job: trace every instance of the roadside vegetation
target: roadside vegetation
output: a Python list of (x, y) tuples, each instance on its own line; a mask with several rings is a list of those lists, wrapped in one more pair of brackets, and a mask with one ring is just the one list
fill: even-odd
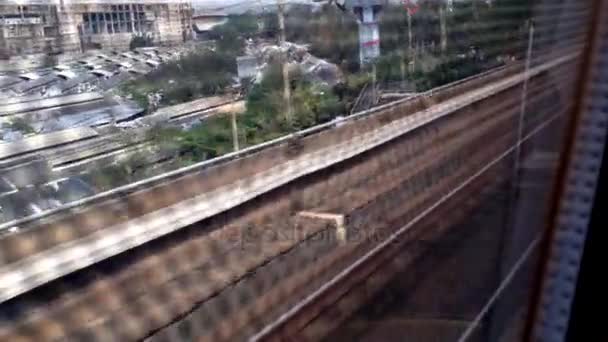
[(162, 93), (161, 105), (171, 105), (190, 101), (200, 97), (221, 94), (225, 92), (227, 87), (232, 83), (232, 79), (236, 71), (235, 59), (230, 55), (219, 52), (215, 52), (210, 51), (197, 51), (184, 56), (177, 61), (172, 61), (165, 64), (142, 77), (124, 84), (121, 89), (123, 93), (130, 94), (132, 98), (145, 108), (148, 108), (148, 94)]
[[(240, 146), (253, 145), (279, 137), (286, 134), (332, 120), (344, 111), (343, 104), (330, 88), (318, 87), (304, 80), (296, 74), (293, 79), (292, 96), (293, 117), (288, 121), (284, 115), (285, 111), (285, 105), (282, 94), (282, 73), (279, 65), (274, 65), (269, 68), (263, 81), (253, 86), (246, 99), (247, 103), (246, 111), (238, 115), (237, 123)], [(186, 131), (157, 127), (150, 137), (160, 146), (177, 146), (179, 157), (188, 161), (196, 162), (216, 157), (232, 151), (233, 147), (231, 119), (231, 115), (223, 115), (210, 118), (191, 129)]]
[(14, 119), (8, 122), (3, 124), (3, 128), (8, 129), (19, 132), (24, 135), (28, 134), (35, 133), (35, 130), (26, 119), (22, 118), (14, 118)]
[(223, 94), (227, 92), (237, 74), (236, 57), (244, 52), (245, 37), (254, 33), (258, 26), (254, 16), (231, 16), (227, 23), (214, 29), (212, 34), (216, 38), (216, 49), (200, 48), (183, 56), (178, 60), (165, 63), (146, 75), (126, 83), (121, 88), (122, 93), (129, 96), (144, 108), (148, 108), (148, 94), (162, 94), (160, 105), (164, 106), (182, 103), (202, 97)]
[[(527, 31), (526, 21), (529, 16), (529, 4), (524, 0), (495, 0), (490, 7), (485, 1), (454, 2), (454, 10), (447, 18), (447, 49), (440, 48), (441, 35), (439, 7), (444, 1), (420, 1), (418, 10), (411, 20), (413, 38), (410, 50), (407, 13), (402, 5), (392, 5), (384, 9), (380, 22), (382, 55), (376, 62), (378, 84), (399, 83), (412, 91), (424, 91), (498, 66), (508, 58), (524, 56)], [(360, 68), (357, 24), (352, 15), (345, 14), (333, 6), (325, 5), (315, 13), (307, 6), (291, 6), (286, 17), (286, 35), (288, 41), (309, 45), (309, 50), (313, 55), (338, 65), (344, 74), (344, 82), (329, 89), (310, 82), (298, 72), (290, 73), (293, 115), (290, 121), (285, 118), (286, 107), (283, 98), (283, 80), (279, 63), (270, 65), (262, 81), (248, 86), (246, 97), (246, 111), (237, 117), (238, 137), (241, 148), (263, 142), (349, 114), (362, 89), (371, 82), (369, 68)], [(124, 85), (122, 91), (146, 107), (149, 93), (162, 93), (161, 106), (189, 101), (199, 97), (223, 94), (228, 91), (236, 74), (236, 57), (243, 54), (247, 38), (278, 39), (278, 23), (274, 13), (255, 15), (247, 13), (230, 17), (226, 24), (216, 27), (211, 34), (217, 43), (215, 49), (199, 49), (173, 62), (164, 64), (149, 74)], [(203, 123), (186, 131), (174, 128), (155, 127), (150, 130), (149, 140), (160, 149), (174, 151), (174, 157), (167, 164), (174, 168), (220, 156), (233, 150), (231, 115), (224, 115), (206, 119)], [(125, 183), (162, 171), (139, 167), (141, 160), (135, 157), (96, 171), (101, 188), (117, 182)]]
[[(297, 73), (292, 74), (292, 97), (293, 117), (288, 121), (284, 115), (285, 110), (282, 92), (283, 81), (280, 65), (276, 64), (270, 67), (262, 82), (253, 85), (246, 99), (247, 104), (246, 111), (237, 117), (237, 128), (240, 146), (244, 147), (257, 144), (331, 120), (345, 112), (344, 104), (334, 89), (317, 86), (307, 81)], [(172, 168), (183, 166), (217, 157), (233, 151), (231, 114), (207, 118), (204, 122), (188, 130), (159, 126), (149, 129), (147, 138), (159, 150), (170, 151), (175, 155), (168, 164)], [(145, 159), (134, 157), (95, 170), (88, 179), (99, 189), (106, 189), (148, 177), (157, 172), (167, 171), (164, 167), (153, 170), (145, 166)], [(359, 87), (364, 81), (360, 78), (352, 78), (353, 87)], [(353, 94), (358, 93), (346, 86), (342, 92)]]

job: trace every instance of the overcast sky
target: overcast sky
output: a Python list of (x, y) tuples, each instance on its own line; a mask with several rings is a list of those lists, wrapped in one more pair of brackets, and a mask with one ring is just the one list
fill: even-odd
[[(247, 9), (251, 8), (260, 7), (264, 5), (273, 5), (278, 2), (275, 0), (192, 0), (193, 5), (197, 8), (212, 9), (222, 9), (227, 12), (240, 12)], [(285, 0), (286, 3), (312, 3), (312, 0)]]

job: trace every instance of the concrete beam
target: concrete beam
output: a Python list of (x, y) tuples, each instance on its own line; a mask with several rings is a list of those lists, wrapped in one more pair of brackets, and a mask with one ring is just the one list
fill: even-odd
[(345, 217), (343, 214), (323, 213), (306, 211), (302, 211), (297, 214), (297, 223), (306, 220), (311, 220), (321, 222), (325, 222), (336, 228), (335, 229), (335, 236), (336, 240), (341, 244), (347, 243), (347, 234), (345, 222)]

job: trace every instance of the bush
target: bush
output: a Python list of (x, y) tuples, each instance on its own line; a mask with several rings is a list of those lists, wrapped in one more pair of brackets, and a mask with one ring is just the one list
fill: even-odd
[(127, 169), (123, 165), (117, 164), (113, 164), (108, 166), (97, 168), (93, 168), (89, 174), (85, 176), (85, 181), (92, 184), (100, 191), (105, 191), (130, 182), (131, 178)]
[(473, 58), (456, 59), (452, 58), (439, 64), (435, 69), (428, 73), (422, 75), (422, 77), (427, 79), (426, 84), (428, 88), (422, 90), (427, 90), (436, 87), (461, 79), (471, 76), (480, 72), (483, 70), (483, 66), (478, 61)]
[(377, 64), (377, 80), (381, 82), (402, 81), (402, 75), (401, 71), (402, 63), (406, 63), (399, 54), (390, 54), (392, 55), (383, 56), (378, 59)]
[(245, 39), (252, 37), (258, 34), (258, 25), (256, 16), (248, 13), (241, 15), (236, 15), (230, 16), (225, 24), (214, 27), (211, 33), (212, 37), (217, 37), (216, 42), (217, 50), (222, 53), (226, 53), (235, 56), (243, 54), (245, 45)]
[(20, 132), (20, 133), (25, 134), (35, 133), (34, 129), (25, 118), (16, 118), (14, 119), (8, 123), (4, 123), (3, 126), (4, 128), (9, 129)]
[(131, 99), (137, 103), (140, 107), (146, 109), (149, 107), (149, 103), (147, 94), (156, 90), (155, 86), (151, 84), (145, 84), (145, 82), (131, 81), (123, 84), (119, 89), (120, 93), (124, 95), (130, 95)]
[(181, 84), (180, 82), (177, 86), (167, 89), (163, 95), (163, 99), (162, 102), (166, 104), (176, 104), (190, 101), (194, 98), (197, 93), (196, 88), (189, 84)]
[[(247, 111), (238, 117), (238, 128), (239, 140), (243, 146), (255, 144), (274, 139), (294, 131), (304, 129), (323, 122), (331, 120), (344, 112), (344, 105), (331, 89), (317, 88), (294, 72), (292, 99), (293, 117), (289, 123), (285, 118), (285, 105), (283, 101), (283, 88), (281, 67), (277, 64), (271, 66), (267, 71), (266, 76), (260, 83), (253, 85), (252, 89), (247, 98)], [(149, 137), (156, 145), (175, 144), (179, 152), (180, 159), (193, 162), (201, 161), (228, 153), (233, 150), (232, 129), (230, 117), (227, 115), (209, 118), (193, 129), (184, 132), (167, 129), (155, 128)]]
[(345, 112), (345, 106), (343, 102), (336, 96), (330, 93), (327, 93), (320, 96), (316, 111), (317, 113), (317, 123), (322, 123), (330, 121), (337, 117)]
[(179, 129), (171, 127), (155, 126), (150, 128), (150, 129), (146, 131), (146, 139), (147, 139), (159, 144), (165, 143), (173, 141), (175, 136), (181, 132)]
[(361, 91), (365, 85), (371, 82), (371, 76), (367, 73), (356, 73), (354, 74), (349, 74), (346, 76), (346, 80), (344, 84), (340, 84), (335, 87), (334, 90), (340, 100), (345, 103), (354, 102), (359, 95)]
[(234, 57), (226, 54), (209, 51), (197, 51), (182, 57), (178, 60), (163, 64), (148, 74), (125, 84), (121, 89), (124, 94), (128, 94), (144, 108), (148, 108), (148, 94), (159, 92), (163, 94), (161, 103), (165, 105), (181, 103), (203, 96), (209, 96), (224, 93), (226, 88), (232, 83), (233, 76), (236, 72), (236, 61)]
[(233, 147), (232, 138), (232, 131), (230, 118), (226, 116), (210, 118), (200, 125), (188, 131), (180, 133), (177, 139), (181, 156), (194, 161), (199, 161), (213, 158), (232, 151)]

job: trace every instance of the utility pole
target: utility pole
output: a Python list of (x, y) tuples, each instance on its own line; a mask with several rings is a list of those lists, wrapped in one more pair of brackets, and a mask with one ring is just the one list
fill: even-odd
[(231, 117), (232, 134), (233, 142), (233, 148), (235, 152), (239, 150), (238, 128), (237, 124), (236, 113), (232, 110)]
[(447, 50), (447, 30), (446, 15), (444, 6), (440, 3), (439, 6), (440, 26), (441, 34), (441, 38), (440, 45), (442, 54), (445, 54)]
[[(400, 55), (400, 62), (401, 82), (401, 88), (403, 89), (405, 88), (406, 80), (405, 82), (406, 76), (406, 70), (405, 59), (405, 55), (402, 48)], [(409, 57), (408, 59), (408, 63), (410, 63), (409, 61)]]
[(293, 115), (293, 111), (291, 103), (291, 93), (289, 77), (288, 62), (288, 52), (282, 50), (285, 46), (286, 35), (285, 32), (284, 5), (284, 0), (277, 0), (278, 9), (277, 13), (280, 32), (279, 37), (279, 45), (281, 50), (282, 70), (284, 90), (284, 99), (286, 110), (285, 114), (285, 118), (287, 122), (291, 122)]
[(525, 120), (524, 121), (525, 116), (527, 101), (528, 84), (529, 76), (529, 71), (531, 63), (533, 46), (534, 42), (534, 24), (530, 20), (529, 25), (528, 45), (525, 65), (524, 75), (525, 75), (522, 91), (520, 103), (520, 111), (518, 125), (518, 129), (517, 142), (515, 154), (514, 177), (515, 180), (518, 180), (521, 152), (521, 141), (523, 137)]
[[(413, 42), (412, 21), (412, 14), (409, 8), (407, 11), (407, 16), (408, 36), (408, 54), (409, 60), (410, 62), (414, 60), (413, 47)], [(410, 68), (415, 69), (415, 65), (411, 63), (412, 67)], [(410, 72), (412, 71), (414, 70), (410, 70)]]
[(372, 64), (372, 100), (374, 105), (377, 104), (378, 100), (377, 89), (377, 70), (376, 61), (373, 61)]
[[(408, 34), (408, 60), (409, 72), (412, 73), (415, 69), (415, 54), (413, 48), (413, 42), (412, 19), (412, 15), (416, 13), (418, 9), (418, 5), (409, 0), (403, 0), (405, 7), (407, 17), (406, 18), (407, 22)], [(401, 70), (403, 87), (405, 85), (405, 68), (403, 56), (402, 57)]]
[[(411, 74), (413, 67), (412, 62), (413, 58), (412, 49), (412, 42), (413, 38), (412, 34), (411, 17), (410, 9), (406, 8), (407, 19), (408, 35), (408, 50), (407, 54), (408, 68)], [(401, 87), (404, 88), (406, 83), (405, 81), (406, 75), (405, 55), (402, 48), (401, 51), (401, 59), (400, 63), (401, 79)]]

